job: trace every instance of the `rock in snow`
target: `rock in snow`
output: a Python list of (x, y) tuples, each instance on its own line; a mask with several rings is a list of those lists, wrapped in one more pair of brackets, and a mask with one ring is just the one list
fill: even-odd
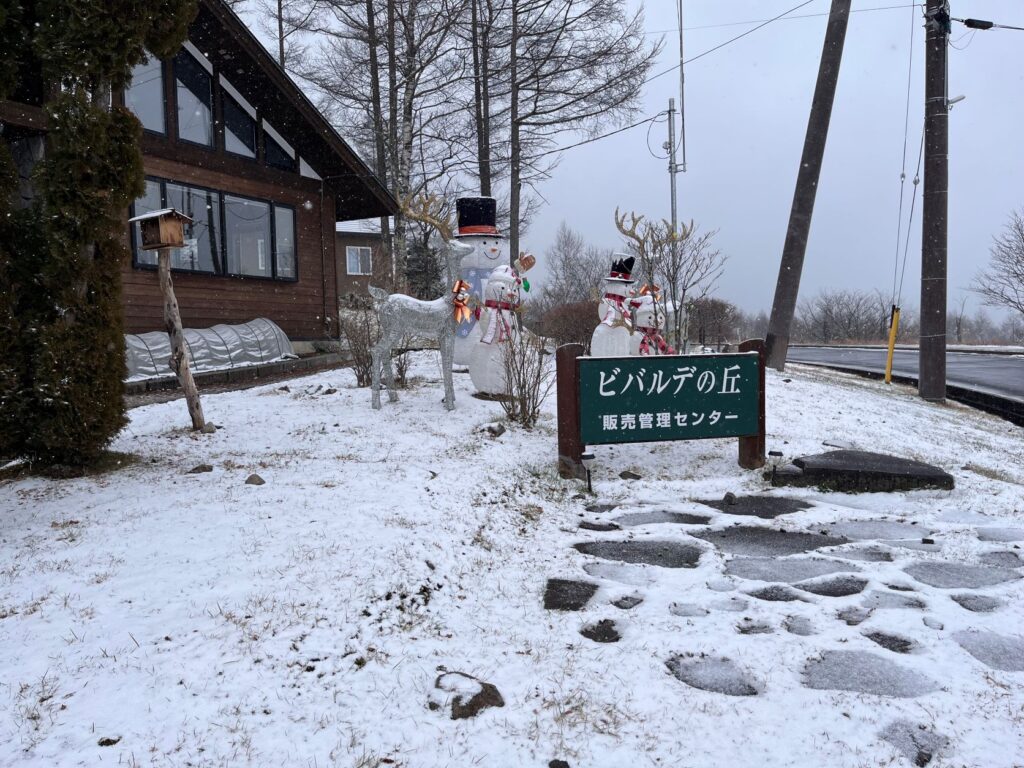
[(449, 701), (451, 706), (451, 719), (455, 720), (475, 717), (485, 709), (493, 707), (504, 707), (504, 700), (497, 688), (493, 684), (482, 681), (475, 677), (461, 672), (447, 672), (438, 676), (435, 681), (435, 690), (428, 704), (431, 709), (439, 709)]

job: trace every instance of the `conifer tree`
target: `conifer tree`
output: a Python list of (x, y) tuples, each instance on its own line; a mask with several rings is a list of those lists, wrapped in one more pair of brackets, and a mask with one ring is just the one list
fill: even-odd
[(172, 55), (181, 45), (196, 11), (196, 0), (75, 0), (6, 0), (0, 15), (0, 41), (17, 41), (13, 62), (0, 69), (0, 100), (16, 92), (19, 78), (29, 71), (41, 73), (46, 95), (47, 133), (45, 156), (33, 171), (35, 196), (27, 205), (13, 203), (15, 182), (8, 152), (0, 140), (0, 375), (0, 453), (46, 464), (84, 465), (98, 457), (125, 422), (123, 398), (124, 344), (121, 321), (120, 266), (127, 255), (123, 242), (124, 210), (143, 190), (144, 181), (139, 142), (142, 126), (128, 110), (111, 106), (111, 93), (129, 84), (132, 67), (144, 59), (147, 50), (158, 56)]

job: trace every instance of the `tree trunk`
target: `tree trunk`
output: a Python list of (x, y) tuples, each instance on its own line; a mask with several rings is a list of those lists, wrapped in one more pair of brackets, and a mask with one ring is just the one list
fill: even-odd
[(509, 234), (509, 258), (514, 264), (519, 252), (520, 175), (521, 169), (521, 155), (519, 113), (518, 55), (517, 55), (519, 12), (518, 0), (513, 0), (512, 7), (510, 44), (510, 211)]
[(284, 0), (277, 0), (277, 16), (278, 38), (278, 50), (279, 64), (283, 69), (285, 66), (285, 42), (283, 16), (283, 4)]
[(490, 144), (489, 127), (489, 74), (488, 67), (489, 31), (490, 18), (482, 25), (477, 4), (482, 0), (471, 0), (471, 18), (472, 26), (471, 41), (473, 57), (474, 79), (474, 107), (477, 138), (477, 157), (480, 194), (488, 197), (492, 195), (491, 186)]
[(170, 249), (159, 249), (158, 260), (159, 283), (164, 303), (164, 318), (171, 345), (171, 357), (169, 361), (170, 368), (174, 371), (185, 394), (188, 409), (192, 422), (192, 427), (194, 431), (205, 430), (206, 425), (197, 389), (191, 371), (186, 350), (178, 305), (173, 288), (170, 270)]
[[(395, 0), (387, 0), (387, 18), (386, 43), (388, 63), (388, 97), (389, 119), (388, 129), (389, 167), (390, 174), (389, 189), (398, 196), (398, 181), (399, 177), (398, 160), (398, 108), (396, 46), (396, 15)], [(399, 278), (398, 264), (404, 255), (402, 245), (405, 235), (405, 221), (400, 209), (395, 215), (394, 242), (392, 243), (391, 260), (392, 282), (397, 286)], [(407, 202), (398, 197), (401, 205)]]
[[(375, 142), (375, 170), (382, 183), (387, 187), (388, 179), (387, 158), (385, 148), (385, 131), (380, 92), (380, 78), (378, 50), (379, 42), (377, 36), (373, 0), (366, 0), (367, 28), (371, 91), (371, 112)], [(382, 242), (387, 250), (387, 258), (393, 266), (393, 245), (390, 239), (390, 222), (386, 215), (380, 218)]]

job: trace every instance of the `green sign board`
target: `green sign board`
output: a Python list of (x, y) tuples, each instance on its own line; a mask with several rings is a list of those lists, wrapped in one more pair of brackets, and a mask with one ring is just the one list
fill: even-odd
[(760, 377), (758, 353), (735, 354), (643, 356), (637, 357), (578, 358), (580, 425), (581, 439), (584, 444), (598, 444), (756, 436), (759, 430)]

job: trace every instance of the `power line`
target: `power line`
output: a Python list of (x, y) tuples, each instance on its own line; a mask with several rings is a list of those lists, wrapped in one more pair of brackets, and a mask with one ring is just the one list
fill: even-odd
[[(762, 28), (767, 25), (784, 17), (793, 12), (814, 2), (814, 0), (805, 0), (805, 1), (773, 18), (769, 19), (746, 31), (722, 43), (704, 51), (691, 58), (684, 61), (683, 65), (693, 62), (738, 40)], [(650, 77), (645, 80), (644, 84), (648, 83), (657, 78), (665, 74), (678, 70), (681, 66), (677, 64)]]
[[(684, 27), (684, 32), (694, 30), (711, 29), (762, 23), (770, 20), (759, 19), (713, 24), (689, 26)], [(884, 6), (867, 8), (851, 9), (851, 13), (892, 10), (906, 8), (923, 7), (922, 3)], [(783, 20), (793, 20), (829, 16), (829, 11), (816, 13), (795, 15), (786, 15)], [(647, 35), (664, 34), (678, 32), (678, 28), (658, 30), (643, 33)]]
[(950, 17), (950, 21), (956, 21), (963, 24), (970, 29), (978, 30), (1003, 29), (1018, 31), (1024, 31), (1024, 27), (1005, 25), (989, 21), (970, 18), (964, 19)]
[[(892, 304), (897, 307), (897, 272), (899, 268), (900, 244), (902, 232), (902, 218), (906, 173), (906, 162), (909, 127), (909, 119), (913, 65), (913, 58), (916, 21), (915, 6), (911, 6), (911, 11), (908, 52), (908, 67), (906, 97), (904, 131), (900, 179), (900, 187), (898, 217), (898, 223), (894, 261), (894, 269), (892, 295)], [(915, 195), (917, 182), (915, 178)]]
[(536, 155), (533, 160), (548, 155), (566, 151), (570, 149), (606, 138), (656, 120), (666, 113), (663, 111), (652, 116), (610, 132), (580, 141), (566, 146), (553, 149)]

